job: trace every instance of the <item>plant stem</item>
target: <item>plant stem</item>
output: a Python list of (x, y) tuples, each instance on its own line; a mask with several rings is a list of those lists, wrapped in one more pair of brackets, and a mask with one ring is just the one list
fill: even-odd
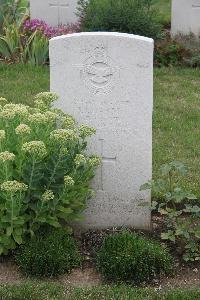
[(10, 197), (11, 201), (11, 228), (13, 228), (13, 203), (14, 205), (13, 200), (13, 195), (11, 192), (11, 199)]
[(34, 158), (33, 160), (31, 172), (29, 183), (28, 187), (29, 185), (28, 199), (30, 196), (32, 183), (33, 181), (33, 177), (35, 169), (35, 164), (36, 162)]
[(176, 206), (172, 197), (173, 189), (173, 183), (172, 176), (173, 178), (172, 171), (170, 171), (169, 174), (169, 185), (171, 196), (171, 201), (174, 209), (176, 209)]
[(55, 165), (51, 176), (49, 182), (47, 186), (47, 191), (49, 189), (53, 181), (54, 177), (56, 173), (57, 168), (60, 163), (61, 157), (61, 151), (62, 153), (61, 149), (59, 153), (58, 159)]

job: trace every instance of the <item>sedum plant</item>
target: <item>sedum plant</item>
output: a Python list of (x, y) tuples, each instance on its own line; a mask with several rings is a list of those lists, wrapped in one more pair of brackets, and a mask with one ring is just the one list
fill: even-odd
[[(161, 234), (161, 239), (170, 241), (177, 245), (177, 248), (185, 261), (200, 261), (200, 207), (193, 202), (197, 200), (196, 196), (189, 192), (183, 190), (179, 185), (179, 176), (187, 176), (187, 169), (180, 161), (174, 161), (163, 165), (160, 170), (161, 176), (158, 180), (153, 180), (141, 186), (141, 190), (152, 189), (161, 201), (152, 201), (150, 209), (159, 213), (163, 217), (165, 225), (165, 229)], [(143, 203), (142, 205), (148, 206), (148, 203)]]
[(10, 249), (14, 249), (16, 245), (22, 243), (26, 234), (33, 236), (42, 224), (48, 224), (55, 227), (60, 227), (64, 221), (68, 224), (72, 221), (79, 220), (80, 216), (80, 212), (84, 210), (87, 200), (93, 193), (90, 187), (90, 181), (94, 174), (94, 170), (100, 163), (100, 159), (96, 156), (87, 157), (86, 152), (87, 145), (87, 138), (95, 133), (95, 129), (89, 127), (85, 125), (78, 127), (74, 119), (70, 116), (58, 109), (51, 109), (51, 105), (53, 101), (57, 100), (57, 95), (47, 92), (38, 94), (35, 98), (35, 103), (33, 108), (22, 104), (8, 104), (5, 98), (0, 98), (0, 254), (6, 254)]

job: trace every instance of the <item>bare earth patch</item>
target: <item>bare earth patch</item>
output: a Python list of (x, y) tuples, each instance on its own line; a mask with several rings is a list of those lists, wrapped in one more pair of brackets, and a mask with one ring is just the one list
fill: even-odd
[[(154, 284), (153, 287), (158, 290), (178, 288), (199, 288), (200, 286), (200, 265), (199, 268), (182, 267), (178, 267), (176, 271), (176, 275), (174, 277), (164, 278), (160, 280), (154, 280)], [(152, 287), (152, 285), (149, 285), (149, 287)]]
[(17, 283), (21, 282), (25, 279), (23, 275), (22, 275), (18, 269), (18, 268), (12, 260), (6, 260), (0, 262), (0, 284), (13, 283)]
[(90, 287), (97, 286), (102, 284), (101, 276), (100, 275), (95, 269), (90, 267), (90, 268), (81, 269), (77, 269), (73, 271), (70, 275), (59, 278), (59, 282), (65, 285), (70, 285), (78, 287)]
[[(163, 290), (177, 288), (200, 288), (200, 266), (197, 268), (192, 268), (187, 266), (183, 267), (178, 266), (175, 277), (168, 278), (164, 278), (160, 280), (155, 280), (152, 284), (147, 286), (158, 290)], [(58, 282), (66, 286), (85, 287), (89, 287), (99, 286), (105, 284), (100, 276), (94, 267), (85, 267), (82, 269), (77, 269), (73, 270), (71, 274), (63, 275), (56, 279), (42, 279), (42, 281)], [(0, 284), (11, 283), (19, 283), (27, 280), (27, 278), (21, 274), (17, 267), (12, 260), (3, 262), (0, 262)]]

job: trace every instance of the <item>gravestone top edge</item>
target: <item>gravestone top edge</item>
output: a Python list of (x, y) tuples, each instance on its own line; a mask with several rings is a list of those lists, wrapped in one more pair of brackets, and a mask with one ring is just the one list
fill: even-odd
[(127, 38), (142, 41), (147, 42), (151, 44), (154, 44), (154, 40), (151, 38), (141, 36), (132, 34), (116, 32), (82, 32), (80, 33), (76, 33), (64, 35), (58, 36), (51, 39), (50, 38), (50, 42), (54, 42), (54, 41), (72, 38), (88, 37), (92, 36), (109, 37), (107, 36), (116, 37)]

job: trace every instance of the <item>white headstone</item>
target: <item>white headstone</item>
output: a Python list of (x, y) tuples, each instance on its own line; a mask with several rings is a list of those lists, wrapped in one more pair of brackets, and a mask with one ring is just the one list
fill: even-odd
[(136, 228), (150, 228), (151, 218), (149, 210), (138, 205), (143, 201), (150, 202), (151, 197), (148, 191), (143, 192), (139, 191), (141, 185), (151, 178), (152, 172), (152, 117), (153, 95), (153, 39), (121, 33), (98, 33), (82, 33), (53, 38), (50, 42), (51, 91), (57, 93), (61, 98), (57, 106), (75, 117), (80, 124), (87, 124), (97, 128), (97, 134), (90, 143), (90, 152), (101, 155), (103, 163), (97, 172), (93, 185), (96, 191), (96, 198), (89, 201), (88, 208), (85, 212), (86, 219), (81, 225), (83, 229), (94, 228), (104, 228), (116, 226), (132, 226)]
[(30, 0), (30, 13), (31, 19), (37, 19), (44, 20), (48, 25), (53, 26), (61, 25), (62, 24), (75, 23), (78, 21), (78, 17), (76, 15), (77, 0)]
[(188, 34), (193, 33), (195, 36), (200, 37), (200, 0), (172, 0), (172, 24), (171, 28), (172, 36), (176, 36), (178, 34), (183, 34), (187, 35)]

